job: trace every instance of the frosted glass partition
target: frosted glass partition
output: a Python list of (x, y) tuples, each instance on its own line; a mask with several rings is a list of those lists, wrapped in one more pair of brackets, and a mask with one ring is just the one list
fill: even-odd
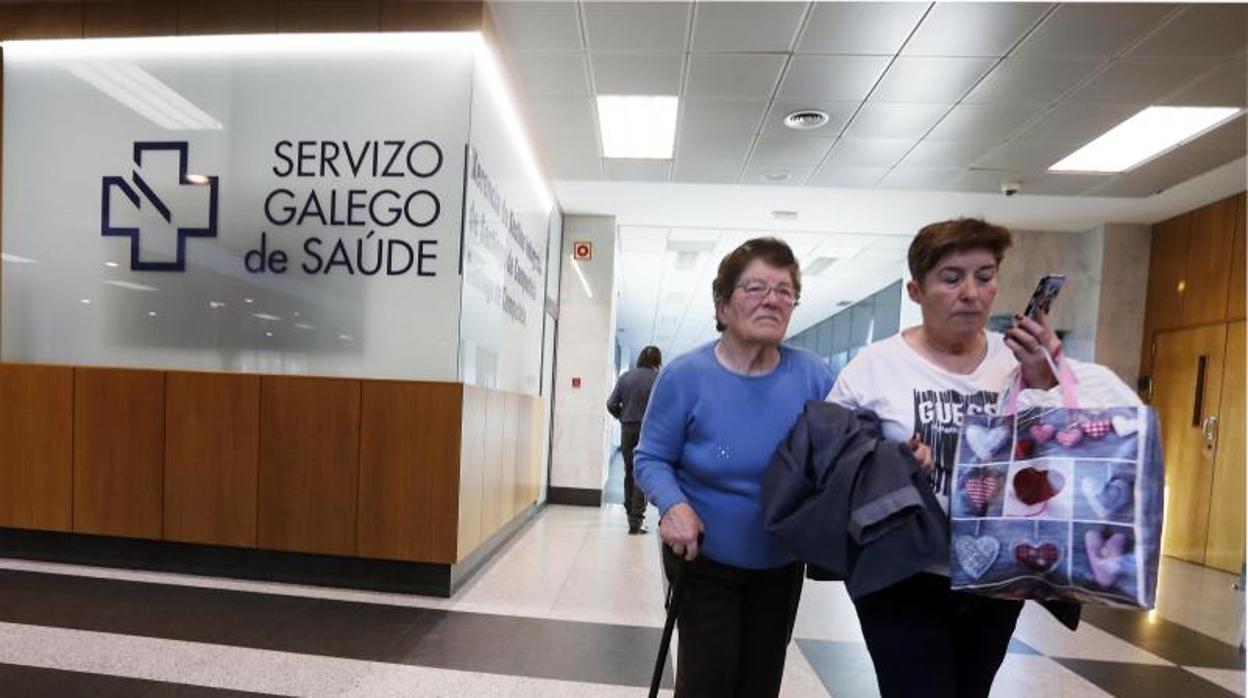
[[(473, 382), (533, 394), (539, 391), (546, 239), (553, 207), (490, 51), (477, 33), (378, 34), (374, 33), (4, 42), (3, 271), (0, 361), (123, 366)], [(461, 373), (461, 313), (464, 343), (477, 347)], [(464, 210), (476, 216), (465, 232)]]

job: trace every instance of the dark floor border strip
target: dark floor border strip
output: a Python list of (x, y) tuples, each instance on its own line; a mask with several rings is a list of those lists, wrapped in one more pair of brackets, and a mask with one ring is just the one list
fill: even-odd
[(1085, 605), (1082, 611), (1082, 621), (1175, 664), (1186, 666), (1241, 670), (1245, 669), (1245, 654), (1244, 650), (1188, 627), (1160, 617), (1149, 618), (1148, 612), (1116, 609)]
[(548, 491), (548, 503), (557, 504), (592, 507), (599, 507), (602, 502), (602, 489), (558, 487), (551, 486)]
[(1133, 698), (1172, 698), (1179, 696), (1186, 698), (1237, 698), (1237, 694), (1223, 688), (1180, 667), (1116, 662), (1071, 658), (1051, 657), (1052, 660), (1112, 695)]
[(6, 698), (45, 698), (49, 696), (90, 696), (94, 698), (131, 698), (138, 695), (147, 698), (222, 698), (268, 696), (273, 694), (258, 693), (84, 672), (0, 663), (0, 685)]
[(544, 619), (188, 586), (0, 569), (0, 622), (78, 630), (452, 670), (637, 687), (648, 686), (661, 628)]
[(160, 541), (71, 533), (0, 528), (0, 556), (31, 560), (269, 581), (448, 597), (452, 593), (453, 572), (452, 565), (360, 558)]

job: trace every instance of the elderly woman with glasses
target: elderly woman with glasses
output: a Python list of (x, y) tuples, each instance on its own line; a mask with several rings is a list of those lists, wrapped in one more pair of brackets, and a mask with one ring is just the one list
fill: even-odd
[(781, 345), (801, 289), (799, 266), (790, 248), (778, 239), (764, 238), (747, 241), (722, 259), (712, 290), (719, 339), (678, 357), (657, 377), (634, 458), (637, 481), (659, 510), (665, 569), (672, 578), (678, 565), (686, 565), (680, 614), (676, 696), (777, 696), (803, 581), (802, 565), (774, 545), (763, 529), (760, 496), (763, 475), (773, 451), (792, 426), (806, 401), (824, 399), (834, 378), (823, 361), (808, 352)]

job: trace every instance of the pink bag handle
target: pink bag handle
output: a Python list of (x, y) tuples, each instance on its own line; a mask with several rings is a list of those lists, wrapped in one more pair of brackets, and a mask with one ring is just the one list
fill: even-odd
[[(1077, 381), (1069, 364), (1064, 357), (1059, 357), (1056, 361), (1058, 381), (1064, 407), (1068, 409), (1076, 409), (1080, 407), (1076, 392)], [(1022, 381), (1022, 372), (1018, 369), (1010, 390), (1009, 398), (1005, 407), (1004, 414), (1009, 415), (1016, 414), (1020, 395), (1024, 387)]]

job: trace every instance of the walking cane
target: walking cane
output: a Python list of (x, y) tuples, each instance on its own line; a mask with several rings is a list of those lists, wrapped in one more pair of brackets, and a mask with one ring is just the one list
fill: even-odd
[[(690, 563), (681, 556), (676, 556), (678, 560), (674, 578), (669, 586), (666, 603), (667, 615), (653, 674), (648, 698), (656, 698), (659, 689), (670, 648), (673, 631), (678, 617), (684, 590), (685, 577)], [(699, 534), (699, 545), (704, 539), (704, 534)]]

